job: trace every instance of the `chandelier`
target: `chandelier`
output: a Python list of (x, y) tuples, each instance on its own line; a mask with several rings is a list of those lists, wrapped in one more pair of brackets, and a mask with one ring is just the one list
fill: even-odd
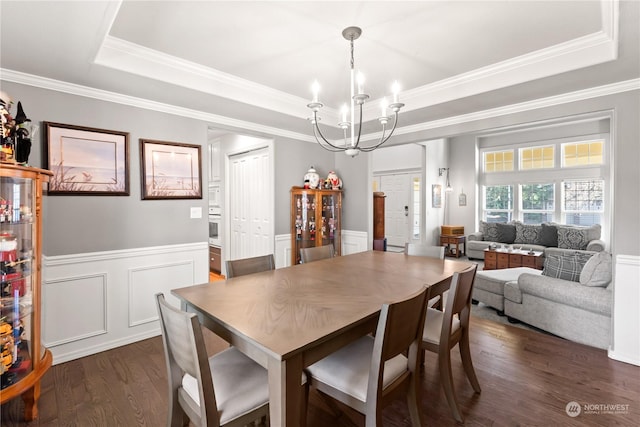
[[(405, 104), (399, 102), (399, 84), (395, 81), (392, 88), (393, 96), (393, 103), (388, 106), (385, 97), (381, 102), (382, 117), (377, 118), (382, 127), (382, 135), (378, 141), (371, 145), (361, 145), (362, 109), (369, 96), (363, 92), (364, 78), (360, 72), (356, 78), (354, 66), (354, 41), (360, 37), (362, 30), (358, 27), (348, 27), (342, 31), (343, 37), (350, 42), (350, 109), (345, 103), (341, 110), (341, 120), (337, 125), (343, 130), (344, 140), (344, 145), (336, 145), (325, 138), (318, 125), (320, 119), (317, 114), (323, 106), (318, 97), (320, 87), (316, 80), (312, 85), (313, 101), (306, 106), (313, 111), (313, 115), (310, 119), (316, 141), (327, 150), (336, 152), (343, 151), (346, 155), (354, 157), (362, 151), (367, 152), (375, 150), (387, 141), (395, 131), (399, 112)], [(387, 114), (387, 108), (394, 113), (392, 128), (387, 136), (387, 125), (390, 118)], [(359, 109), (356, 136), (356, 105)], [(350, 121), (346, 119), (350, 112)]]

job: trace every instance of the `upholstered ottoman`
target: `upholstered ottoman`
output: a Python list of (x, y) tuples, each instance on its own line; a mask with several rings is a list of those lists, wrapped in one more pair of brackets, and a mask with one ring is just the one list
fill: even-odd
[(493, 270), (483, 270), (477, 271), (472, 296), (472, 300), (481, 302), (496, 309), (501, 315), (504, 311), (504, 291), (505, 283), (510, 282), (517, 282), (519, 276), (524, 273), (536, 274), (540, 275), (543, 271), (527, 267), (512, 268)]

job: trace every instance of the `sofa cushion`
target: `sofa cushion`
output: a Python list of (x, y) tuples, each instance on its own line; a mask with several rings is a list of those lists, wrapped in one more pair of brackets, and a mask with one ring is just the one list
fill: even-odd
[(580, 279), (580, 275), (584, 266), (592, 254), (586, 253), (583, 254), (577, 252), (565, 255), (549, 255), (545, 256), (544, 266), (542, 274), (549, 277), (578, 282)]
[(516, 244), (538, 244), (540, 239), (541, 225), (534, 225), (524, 224), (520, 222), (515, 222), (516, 235), (514, 242)]
[(539, 239), (538, 244), (548, 247), (558, 247), (558, 231), (557, 226), (545, 223), (541, 223), (541, 230), (539, 235)]
[(599, 239), (601, 232), (601, 226), (598, 224), (586, 227), (563, 225), (558, 226), (558, 247), (560, 248), (585, 250), (590, 241)]
[(518, 279), (518, 285), (516, 289), (505, 286), (505, 298), (510, 299), (514, 297), (512, 291), (517, 290), (523, 294), (527, 294), (548, 300), (600, 314), (611, 316), (612, 296), (612, 292), (606, 288), (596, 287), (587, 287), (575, 282), (552, 278), (544, 276), (536, 276), (528, 274), (522, 274)]
[(516, 228), (514, 224), (497, 223), (497, 239), (496, 241), (501, 243), (510, 244), (514, 243), (516, 236)]
[(612, 281), (612, 265), (611, 254), (604, 252), (599, 252), (591, 257), (585, 264), (580, 275), (579, 281), (582, 285), (589, 286), (596, 286), (605, 287)]
[(498, 232), (497, 223), (491, 223), (484, 221), (480, 221), (480, 230), (482, 233), (485, 241), (489, 241), (496, 242), (498, 238)]

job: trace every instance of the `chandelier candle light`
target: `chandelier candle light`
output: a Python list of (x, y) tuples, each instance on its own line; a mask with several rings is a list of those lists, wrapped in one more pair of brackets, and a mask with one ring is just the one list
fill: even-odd
[[(344, 138), (344, 145), (340, 146), (328, 141), (323, 135), (318, 125), (320, 118), (316, 115), (323, 106), (318, 97), (320, 89), (319, 83), (315, 80), (312, 86), (313, 100), (306, 106), (313, 111), (313, 115), (310, 119), (316, 140), (325, 149), (336, 152), (343, 151), (349, 156), (354, 157), (362, 151), (367, 152), (375, 150), (387, 141), (396, 129), (398, 114), (404, 104), (399, 102), (399, 84), (395, 81), (392, 88), (393, 94), (393, 103), (389, 105), (384, 97), (381, 102), (381, 116), (378, 120), (382, 126), (382, 136), (375, 144), (367, 146), (360, 145), (362, 121), (362, 106), (370, 96), (363, 92), (364, 76), (359, 72), (356, 79), (354, 64), (354, 41), (360, 37), (362, 30), (358, 27), (348, 27), (342, 31), (343, 37), (350, 42), (350, 109), (345, 103), (341, 110), (341, 120), (337, 125), (343, 130)], [(387, 114), (387, 109), (391, 110), (394, 114), (393, 128), (386, 136), (386, 126), (390, 118)], [(356, 103), (359, 108), (359, 117), (356, 137), (356, 128), (355, 111)], [(346, 120), (350, 111), (350, 121)], [(348, 130), (350, 130), (350, 141), (348, 137)]]

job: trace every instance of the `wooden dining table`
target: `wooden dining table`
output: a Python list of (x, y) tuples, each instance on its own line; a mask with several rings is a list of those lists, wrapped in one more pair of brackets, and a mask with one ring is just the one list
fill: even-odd
[(202, 324), (263, 366), (268, 370), (270, 409), (270, 423), (274, 426), (299, 426), (301, 403), (301, 380), (303, 369), (347, 344), (375, 329), (382, 304), (401, 300), (424, 287), (446, 290), (454, 273), (468, 267), (471, 263), (464, 261), (445, 260), (379, 251), (368, 251), (204, 284), (176, 289), (170, 291), (181, 301), (182, 309), (197, 313)]

